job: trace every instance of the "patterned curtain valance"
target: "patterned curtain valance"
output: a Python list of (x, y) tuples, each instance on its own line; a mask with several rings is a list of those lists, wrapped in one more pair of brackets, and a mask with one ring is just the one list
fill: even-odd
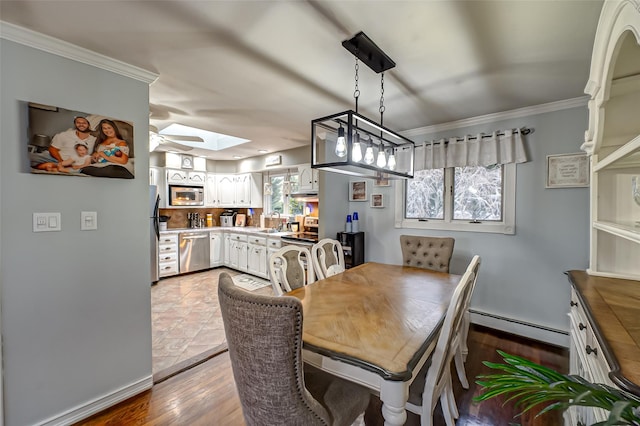
[(488, 166), (497, 164), (520, 163), (528, 161), (524, 146), (522, 130), (518, 129), (513, 130), (509, 129), (504, 131), (494, 131), (491, 135), (479, 134), (475, 136), (468, 135), (463, 138), (454, 138), (426, 141), (421, 145), (417, 145), (415, 151), (415, 170), (437, 169), (453, 167), (478, 166)]

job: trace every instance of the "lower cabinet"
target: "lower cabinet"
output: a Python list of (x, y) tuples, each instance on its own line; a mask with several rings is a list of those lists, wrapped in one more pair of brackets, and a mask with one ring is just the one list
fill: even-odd
[(265, 237), (249, 236), (248, 239), (247, 272), (254, 275), (265, 278), (268, 278), (267, 269), (267, 254), (266, 239)]
[(269, 260), (273, 254), (277, 252), (281, 247), (281, 242), (280, 238), (269, 238), (267, 241), (267, 255), (266, 264), (267, 278), (269, 278), (270, 280)]
[(220, 266), (224, 264), (223, 249), (223, 233), (218, 231), (210, 231), (210, 267), (215, 267)]
[(161, 234), (159, 241), (159, 257), (158, 261), (159, 269), (159, 277), (165, 277), (175, 275), (179, 273), (178, 248), (178, 234)]
[[(571, 288), (570, 315), (570, 374), (578, 375), (591, 382), (604, 384), (615, 387), (607, 375), (611, 369), (604, 356), (593, 329), (575, 289)], [(599, 408), (585, 407), (571, 407), (565, 415), (565, 425), (588, 426), (606, 420), (608, 412)]]
[(229, 260), (228, 267), (245, 272), (247, 272), (247, 256), (248, 248), (247, 235), (231, 233), (229, 236)]

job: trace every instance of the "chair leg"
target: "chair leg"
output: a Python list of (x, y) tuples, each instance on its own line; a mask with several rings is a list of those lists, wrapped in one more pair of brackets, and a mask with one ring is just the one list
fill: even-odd
[(446, 395), (450, 409), (451, 412), (454, 419), (458, 419), (459, 417), (459, 411), (458, 411), (456, 402), (455, 397), (453, 392), (453, 388), (451, 376), (449, 376), (449, 382), (446, 388), (445, 389)]
[(468, 352), (468, 348), (467, 341), (470, 324), (470, 314), (468, 310), (464, 312), (463, 321), (461, 340), (461, 348), (462, 358), (465, 363), (467, 358)]
[(454, 357), (455, 365), (458, 377), (464, 389), (469, 389), (469, 384), (467, 379), (466, 374), (461, 346), (459, 345), (456, 350)]

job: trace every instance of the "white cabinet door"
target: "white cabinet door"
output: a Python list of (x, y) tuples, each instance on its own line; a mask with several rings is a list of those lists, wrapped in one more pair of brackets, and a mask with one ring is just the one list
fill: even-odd
[(298, 187), (300, 192), (313, 191), (318, 191), (319, 175), (318, 170), (311, 168), (310, 164), (309, 164), (298, 167)]
[(205, 207), (213, 207), (217, 206), (217, 192), (216, 175), (212, 173), (208, 173), (207, 176), (205, 186)]
[(206, 177), (207, 174), (203, 172), (189, 172), (187, 176), (188, 178), (188, 183), (191, 185), (203, 186), (205, 185)]
[(214, 267), (219, 266), (223, 264), (223, 254), (222, 250), (223, 246), (222, 241), (222, 237), (221, 233), (217, 232), (210, 232), (210, 267)]
[(235, 207), (235, 175), (217, 175), (216, 183), (218, 196), (218, 205), (221, 207)]
[(186, 171), (174, 169), (167, 169), (167, 174), (166, 172), (167, 179), (166, 179), (168, 184), (188, 184), (188, 174)]
[(243, 174), (235, 176), (235, 202), (237, 207), (250, 207), (251, 203), (251, 174)]
[(238, 245), (238, 269), (246, 272), (248, 269), (248, 262), (249, 244), (245, 242), (240, 242)]
[(233, 240), (232, 239), (229, 243), (229, 247), (230, 251), (229, 256), (229, 267), (236, 269), (240, 269), (239, 266), (239, 246), (240, 242)]
[(224, 243), (223, 254), (224, 262), (223, 262), (225, 266), (230, 266), (230, 234), (228, 233), (224, 233), (223, 236)]

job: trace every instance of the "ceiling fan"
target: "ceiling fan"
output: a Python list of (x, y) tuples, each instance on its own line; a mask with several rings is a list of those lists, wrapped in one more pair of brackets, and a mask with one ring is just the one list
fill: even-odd
[(156, 127), (154, 126), (150, 126), (150, 152), (161, 146), (166, 149), (173, 149), (183, 151), (189, 151), (193, 149), (193, 147), (186, 145), (180, 142), (200, 143), (204, 143), (204, 140), (200, 137), (196, 136), (176, 135), (160, 135)]

